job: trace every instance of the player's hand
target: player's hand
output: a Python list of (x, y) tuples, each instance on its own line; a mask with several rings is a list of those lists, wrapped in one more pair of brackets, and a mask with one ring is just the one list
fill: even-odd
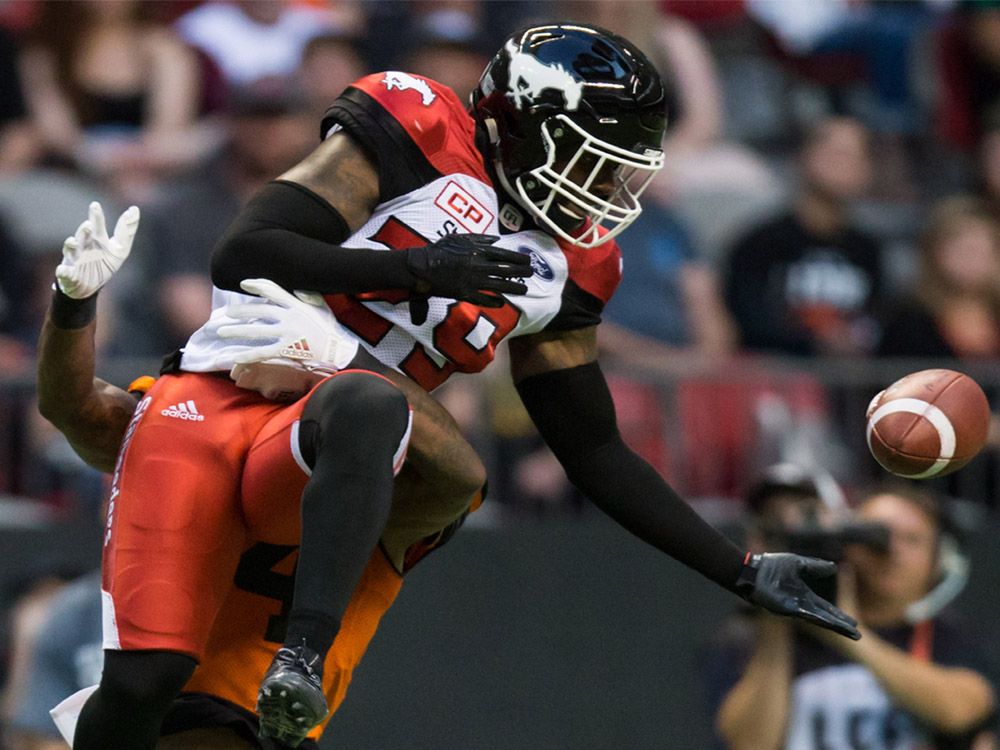
[(80, 225), (73, 236), (66, 239), (63, 246), (63, 260), (56, 270), (56, 280), (60, 290), (70, 298), (83, 299), (92, 296), (109, 281), (129, 255), (138, 226), (140, 214), (138, 207), (132, 205), (120, 216), (110, 237), (107, 231), (104, 214), (99, 202), (90, 203), (88, 219)]
[(306, 369), (333, 372), (345, 368), (356, 356), (359, 344), (358, 339), (339, 323), (320, 295), (301, 292), (292, 294), (268, 279), (249, 279), (241, 282), (241, 289), (269, 301), (263, 302), (227, 305), (224, 316), (213, 328), (220, 338), (240, 340), (253, 346), (233, 358), (239, 365), (274, 360)]
[(807, 578), (817, 579), (835, 575), (837, 570), (836, 564), (829, 561), (787, 553), (765, 553), (750, 556), (745, 564), (737, 582), (737, 591), (748, 601), (774, 613), (796, 617), (857, 641), (861, 636), (855, 620), (819, 596), (808, 586)]
[(450, 234), (426, 246), (407, 250), (407, 266), (417, 280), (410, 304), (411, 320), (416, 325), (421, 325), (426, 319), (428, 307), (427, 298), (433, 296), (445, 297), (468, 302), (484, 307), (501, 307), (505, 302), (501, 294), (524, 294), (527, 290), (526, 284), (515, 280), (533, 275), (528, 255), (493, 246), (499, 237), (492, 235), (470, 234)]
[(347, 366), (357, 353), (358, 340), (341, 326), (319, 295), (299, 292), (294, 296), (270, 280), (252, 279), (241, 282), (243, 290), (269, 300), (265, 302), (227, 305), (224, 315), (209, 322), (206, 326), (221, 338), (245, 344), (247, 348), (234, 356), (235, 365), (229, 374), (238, 387), (254, 391), (271, 400), (285, 402), (295, 401), (303, 396), (323, 377)]
[[(840, 610), (850, 616), (855, 616), (858, 611), (856, 588), (856, 576), (849, 562), (842, 562), (839, 566), (837, 577), (837, 597), (836, 604)], [(806, 632), (813, 637), (849, 658), (853, 658), (855, 644), (827, 630), (816, 628), (807, 628)]]

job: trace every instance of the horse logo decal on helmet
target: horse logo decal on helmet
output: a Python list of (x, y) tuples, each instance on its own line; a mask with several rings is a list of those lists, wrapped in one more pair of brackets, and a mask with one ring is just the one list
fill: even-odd
[(560, 64), (545, 64), (532, 55), (520, 51), (515, 41), (511, 40), (504, 45), (510, 59), (509, 71), (508, 95), (512, 97), (515, 106), (520, 110), (525, 103), (529, 104), (546, 89), (556, 89), (563, 93), (566, 111), (574, 111), (578, 109), (583, 93), (583, 83), (577, 80)]

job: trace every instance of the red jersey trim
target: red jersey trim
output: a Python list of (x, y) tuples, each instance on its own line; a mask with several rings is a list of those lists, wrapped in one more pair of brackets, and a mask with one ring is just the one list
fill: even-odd
[(434, 168), (443, 175), (464, 174), (491, 185), (482, 156), (475, 147), (475, 123), (451, 89), (430, 79), (415, 75), (395, 72), (384, 72), (367, 76), (353, 83), (352, 87), (366, 93), (397, 121)]
[(611, 299), (621, 280), (622, 274), (622, 259), (620, 247), (613, 239), (591, 248), (583, 248), (575, 246), (559, 238), (558, 243), (568, 262), (568, 277), (579, 287), (605, 304)]

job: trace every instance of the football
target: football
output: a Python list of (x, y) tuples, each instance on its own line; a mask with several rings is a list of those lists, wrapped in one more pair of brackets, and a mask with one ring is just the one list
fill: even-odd
[(973, 379), (956, 371), (944, 369), (928, 369), (909, 374), (894, 383), (873, 398), (867, 410), (867, 440), (871, 453), (881, 466), (892, 473), (905, 478), (920, 479), (944, 475), (958, 470), (972, 459), (986, 443), (991, 417), (989, 404), (983, 391)]

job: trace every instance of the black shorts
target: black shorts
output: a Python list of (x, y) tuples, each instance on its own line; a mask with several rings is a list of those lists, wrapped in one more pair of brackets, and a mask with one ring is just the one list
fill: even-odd
[[(287, 747), (268, 739), (262, 739), (257, 736), (259, 727), (257, 715), (233, 703), (206, 693), (182, 693), (174, 701), (162, 725), (161, 734), (168, 735), (195, 729), (229, 728), (239, 736), (262, 750), (287, 750)], [(300, 750), (319, 750), (318, 742), (308, 739), (298, 746)]]

